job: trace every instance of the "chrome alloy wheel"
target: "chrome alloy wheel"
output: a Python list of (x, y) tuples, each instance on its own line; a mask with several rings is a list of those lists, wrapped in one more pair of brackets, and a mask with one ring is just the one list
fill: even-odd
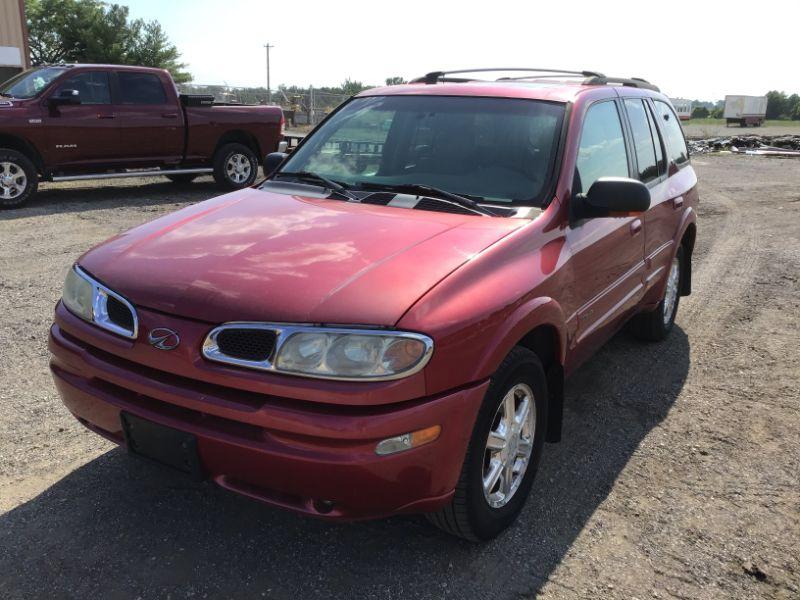
[(24, 170), (18, 164), (11, 162), (0, 162), (0, 199), (8, 200), (16, 198), (23, 194), (27, 186), (27, 177)]
[(533, 391), (527, 384), (519, 383), (514, 386), (506, 393), (495, 414), (485, 447), (482, 473), (484, 497), (491, 508), (499, 508), (505, 506), (515, 494), (523, 479), (532, 455), (536, 418), (536, 408)]
[(663, 321), (665, 325), (669, 325), (674, 310), (678, 295), (680, 276), (680, 261), (676, 255), (672, 262), (668, 277), (666, 290), (663, 305)]
[(238, 153), (233, 153), (228, 159), (225, 166), (225, 170), (229, 180), (237, 184), (247, 181), (250, 176), (252, 168), (250, 161), (246, 155)]

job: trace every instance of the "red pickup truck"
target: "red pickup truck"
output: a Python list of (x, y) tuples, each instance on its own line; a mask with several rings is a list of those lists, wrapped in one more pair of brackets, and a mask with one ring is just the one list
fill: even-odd
[(524, 78), (489, 81), (435, 72), (414, 83), (364, 91), (335, 111), (288, 156), (277, 152), (265, 158), (266, 182), (182, 209), (113, 238), (84, 254), (68, 273), (50, 337), (52, 375), (67, 407), (88, 428), (142, 455), (264, 502), (327, 519), (355, 519), (424, 511), (437, 526), (468, 539), (490, 539), (513, 522), (529, 494), (545, 443), (560, 440), (565, 378), (626, 323), (638, 337), (657, 342), (670, 334), (681, 297), (690, 293), (698, 198), (697, 181), (678, 118), (667, 97), (645, 81), (584, 73), (524, 71)]
[(219, 184), (234, 190), (254, 183), (261, 157), (277, 149), (282, 136), (284, 121), (281, 108), (271, 106), (213, 105), (213, 97), (180, 95), (169, 73), (165, 70), (135, 66), (66, 64), (40, 67), (22, 73), (0, 85), (0, 209), (20, 206), (36, 192), (39, 180), (56, 181), (152, 175), (155, 169), (177, 183), (187, 183), (202, 173), (212, 173)]

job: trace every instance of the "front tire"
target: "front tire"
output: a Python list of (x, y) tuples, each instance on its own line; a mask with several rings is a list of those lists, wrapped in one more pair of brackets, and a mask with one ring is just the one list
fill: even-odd
[(661, 341), (666, 338), (673, 327), (679, 304), (682, 279), (684, 275), (685, 253), (682, 245), (680, 246), (671, 264), (667, 277), (664, 296), (656, 309), (650, 312), (638, 314), (632, 320), (630, 326), (631, 331), (637, 338), (648, 341)]
[(220, 148), (215, 155), (213, 163), (215, 180), (220, 185), (229, 189), (239, 189), (252, 185), (256, 179), (258, 168), (258, 160), (254, 152), (248, 147), (239, 143), (229, 143)]
[(27, 156), (13, 149), (0, 149), (0, 208), (6, 209), (20, 207), (35, 194), (38, 187), (38, 175), (35, 165)]
[(547, 386), (543, 368), (537, 355), (526, 348), (516, 347), (509, 354), (493, 377), (477, 417), (454, 496), (449, 505), (432, 514), (426, 515), (429, 521), (450, 534), (474, 541), (487, 540), (496, 536), (513, 523), (522, 509), (534, 479), (542, 453), (546, 435), (547, 411)]

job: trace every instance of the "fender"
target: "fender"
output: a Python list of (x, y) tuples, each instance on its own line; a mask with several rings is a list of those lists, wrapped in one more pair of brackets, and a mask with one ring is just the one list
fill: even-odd
[(497, 329), (493, 337), (486, 345), (487, 352), (480, 358), (473, 374), (473, 380), (480, 380), (491, 376), (511, 350), (515, 346), (529, 333), (535, 329), (543, 326), (553, 329), (557, 335), (557, 347), (554, 353), (554, 357), (559, 364), (564, 364), (567, 342), (566, 318), (560, 305), (555, 299), (548, 297), (537, 297), (522, 304), (508, 316), (501, 327)]
[(42, 174), (45, 169), (44, 162), (40, 153), (34, 144), (26, 138), (18, 135), (6, 134), (0, 134), (0, 147), (13, 149), (23, 153), (30, 159)]
[[(670, 259), (671, 262), (676, 256), (682, 240), (686, 232), (691, 225), (696, 225), (696, 213), (690, 205), (683, 213), (676, 235), (673, 241)], [(689, 261), (683, 274), (681, 285), (681, 295), (689, 295), (691, 288), (691, 261)], [(658, 299), (662, 298), (667, 280), (666, 273), (661, 281), (654, 287), (654, 293)]]

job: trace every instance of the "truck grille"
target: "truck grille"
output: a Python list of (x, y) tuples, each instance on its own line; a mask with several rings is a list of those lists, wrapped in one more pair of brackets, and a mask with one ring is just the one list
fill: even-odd
[(219, 331), (216, 337), (216, 343), (220, 353), (241, 360), (264, 362), (270, 358), (276, 342), (276, 332), (271, 330), (250, 328), (229, 328)]

